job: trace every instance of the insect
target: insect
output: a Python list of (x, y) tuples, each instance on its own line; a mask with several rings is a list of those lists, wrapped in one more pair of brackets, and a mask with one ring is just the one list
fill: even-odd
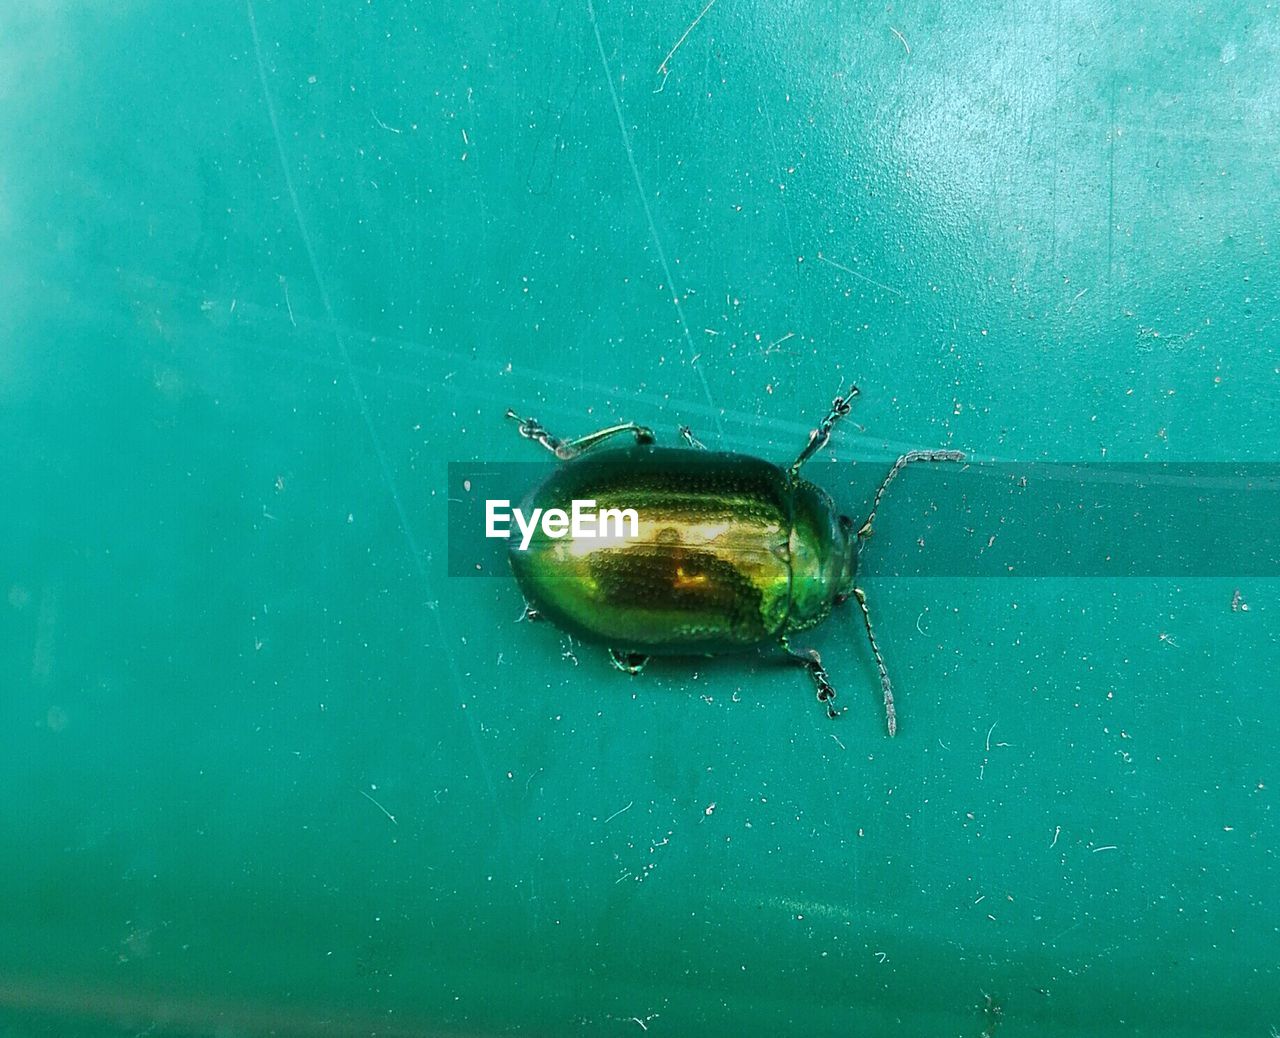
[[(867, 520), (859, 526), (837, 511), (828, 493), (799, 475), (804, 464), (828, 444), (833, 426), (850, 413), (857, 385), (838, 395), (796, 459), (786, 468), (750, 455), (708, 450), (683, 426), (684, 447), (658, 447), (653, 429), (628, 422), (565, 441), (552, 436), (537, 420), (507, 411), (522, 435), (552, 452), (563, 463), (525, 498), (524, 509), (569, 510), (573, 501), (587, 501), (603, 509), (633, 509), (638, 521), (627, 537), (552, 536), (535, 529), (522, 550), (514, 537), (509, 543), (509, 559), (530, 619), (545, 619), (583, 641), (605, 646), (615, 667), (635, 676), (654, 655), (715, 655), (775, 646), (808, 674), (830, 718), (837, 718), (836, 693), (817, 650), (796, 651), (790, 638), (823, 623), (837, 607), (852, 598), (858, 606), (879, 675), (888, 734), (894, 736), (897, 726), (892, 683), (875, 637), (865, 594), (856, 584), (857, 562), (887, 487), (909, 463), (965, 460), (962, 452), (951, 450), (912, 451), (897, 458), (874, 496)], [(630, 445), (600, 449), (603, 442), (628, 437)]]

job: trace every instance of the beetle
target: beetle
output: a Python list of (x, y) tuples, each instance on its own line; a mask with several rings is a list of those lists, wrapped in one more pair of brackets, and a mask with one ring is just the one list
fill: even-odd
[[(513, 537), (508, 546), (510, 564), (526, 603), (524, 618), (547, 620), (582, 641), (604, 645), (615, 668), (637, 675), (653, 655), (717, 655), (775, 645), (808, 673), (830, 718), (838, 717), (835, 689), (816, 649), (801, 653), (791, 647), (791, 636), (818, 626), (851, 597), (858, 605), (880, 679), (888, 735), (897, 730), (893, 688), (873, 630), (865, 593), (855, 583), (858, 559), (886, 489), (904, 467), (915, 462), (964, 461), (964, 453), (952, 450), (911, 451), (896, 459), (874, 496), (867, 520), (859, 526), (837, 511), (829, 494), (800, 475), (803, 465), (828, 444), (833, 426), (850, 413), (857, 386), (839, 394), (797, 458), (786, 468), (748, 454), (710, 451), (682, 426), (683, 447), (658, 447), (653, 429), (628, 421), (569, 441), (555, 438), (536, 420), (508, 411), (520, 434), (552, 452), (563, 464), (526, 496), (521, 510), (569, 510), (572, 501), (589, 501), (604, 509), (634, 509), (638, 520), (631, 536), (594, 538), (552, 535), (535, 529), (523, 550)], [(601, 449), (603, 442), (629, 436), (631, 445)]]

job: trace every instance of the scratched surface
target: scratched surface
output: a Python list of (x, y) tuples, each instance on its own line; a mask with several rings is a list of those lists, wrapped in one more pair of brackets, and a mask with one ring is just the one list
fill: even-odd
[(1278, 582), (1199, 574), (1168, 580), (884, 580), (868, 591), (898, 688), (899, 738), (883, 738), (861, 628), (845, 618), (814, 634), (849, 712), (829, 723), (800, 675), (759, 660), (659, 664), (634, 681), (547, 629), (522, 624), (511, 583), (446, 576), (446, 463), (532, 457), (501, 414), (513, 406), (568, 436), (631, 418), (671, 435), (685, 422), (707, 443), (789, 460), (844, 378), (863, 389), (830, 454), (873, 461), (862, 485), (830, 488), (855, 512), (891, 456), (910, 447), (953, 447), (1004, 460), (1277, 461), (1280, 24), (1273, 4), (810, 3), (310, 4), (129, 2), (13, 5), (0, 14), (0, 470), (0, 1030), (7, 1035), (946, 1035), (1275, 1034), (1280, 1021)]

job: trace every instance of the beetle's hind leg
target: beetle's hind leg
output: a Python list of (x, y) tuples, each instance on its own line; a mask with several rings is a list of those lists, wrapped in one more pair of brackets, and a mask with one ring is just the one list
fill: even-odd
[(785, 636), (780, 639), (780, 645), (789, 658), (807, 671), (814, 684), (818, 701), (826, 707), (828, 718), (837, 719), (842, 712), (834, 707), (836, 691), (829, 681), (829, 676), (816, 650), (811, 650), (806, 654), (798, 652), (791, 648), (788, 640)]
[(629, 433), (633, 434), (637, 444), (653, 444), (656, 438), (652, 429), (630, 422), (608, 427), (569, 441), (560, 440), (549, 433), (537, 419), (520, 417), (514, 410), (508, 409), (506, 417), (517, 422), (520, 435), (533, 440), (550, 451), (561, 460), (568, 460), (613, 436)]
[(650, 657), (642, 653), (626, 652), (615, 649), (608, 649), (611, 664), (617, 669), (632, 676), (640, 674), (649, 663)]

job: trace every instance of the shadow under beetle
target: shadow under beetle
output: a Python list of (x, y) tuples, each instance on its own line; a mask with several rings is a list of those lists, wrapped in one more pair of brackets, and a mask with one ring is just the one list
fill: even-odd
[[(639, 520), (634, 538), (552, 538), (539, 528), (523, 551), (512, 537), (508, 554), (530, 618), (544, 618), (583, 641), (605, 645), (616, 668), (638, 674), (652, 655), (716, 655), (776, 644), (809, 675), (830, 718), (836, 718), (835, 692), (817, 651), (794, 651), (789, 636), (822, 624), (836, 607), (852, 597), (859, 607), (881, 682), (888, 735), (897, 732), (892, 685), (874, 634), (864, 592), (855, 583), (857, 563), (888, 485), (912, 462), (964, 461), (963, 452), (949, 450), (913, 451), (898, 458), (874, 495), (869, 516), (860, 527), (836, 511), (828, 493), (799, 475), (802, 466), (828, 443), (833, 426), (849, 413), (859, 390), (854, 386), (837, 398), (793, 463), (787, 469), (747, 454), (708, 451), (685, 426), (680, 431), (686, 447), (658, 447), (652, 429), (630, 422), (566, 441), (555, 438), (536, 420), (507, 411), (523, 435), (555, 454), (564, 464), (527, 496), (522, 507), (569, 510), (574, 500), (594, 501), (599, 509), (635, 509)], [(602, 442), (618, 436), (631, 436), (633, 445), (596, 451)]]

